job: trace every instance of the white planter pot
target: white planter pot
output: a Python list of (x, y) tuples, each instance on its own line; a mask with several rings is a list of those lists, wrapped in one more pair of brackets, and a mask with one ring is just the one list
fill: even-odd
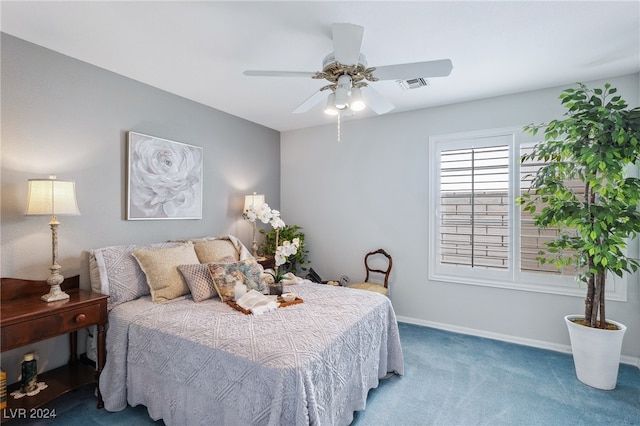
[(570, 320), (585, 318), (581, 315), (569, 315), (564, 317), (568, 328), (577, 378), (582, 382), (597, 389), (610, 390), (616, 387), (622, 342), (626, 328), (623, 324), (610, 320), (606, 320), (618, 326), (619, 330), (606, 330), (588, 327), (576, 324)]

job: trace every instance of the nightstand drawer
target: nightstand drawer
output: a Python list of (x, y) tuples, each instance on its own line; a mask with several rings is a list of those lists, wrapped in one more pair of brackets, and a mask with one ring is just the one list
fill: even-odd
[(89, 305), (55, 313), (44, 317), (32, 319), (27, 321), (2, 327), (1, 334), (3, 351), (9, 349), (22, 346), (37, 341), (43, 340), (63, 334), (78, 330), (93, 324), (99, 323), (101, 318), (101, 306), (98, 304)]

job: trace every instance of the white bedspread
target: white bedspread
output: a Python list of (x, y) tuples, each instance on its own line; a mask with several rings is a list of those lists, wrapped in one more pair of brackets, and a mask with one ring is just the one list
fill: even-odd
[(154, 304), (148, 296), (118, 306), (110, 312), (107, 338), (107, 362), (100, 378), (100, 386), (107, 411), (119, 411), (130, 405), (145, 404), (153, 420), (161, 418), (169, 425), (227, 424), (276, 425), (333, 425), (350, 424), (354, 411), (365, 409), (367, 394), (388, 371), (403, 375), (403, 360), (395, 314), (388, 298), (377, 293), (305, 282), (300, 285), (285, 287), (285, 291), (296, 291), (305, 303), (282, 308), (257, 316), (244, 314), (215, 299), (194, 303), (189, 297), (163, 304)]

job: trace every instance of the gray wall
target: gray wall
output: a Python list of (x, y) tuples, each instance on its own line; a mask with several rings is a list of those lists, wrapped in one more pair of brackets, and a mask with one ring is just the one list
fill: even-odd
[[(251, 226), (240, 218), (245, 194), (255, 191), (265, 194), (270, 206), (279, 207), (280, 192), (279, 183), (280, 170), (279, 133), (275, 131), (112, 73), (7, 35), (2, 33), (1, 46), (2, 148), (1, 197), (1, 276), (31, 279), (46, 279), (51, 261), (51, 235), (47, 217), (25, 216), (28, 178), (45, 178), (54, 173), (59, 179), (75, 181), (81, 217), (60, 217), (59, 242), (59, 261), (65, 276), (80, 274), (82, 287), (89, 288), (87, 253), (90, 249), (119, 244), (157, 242), (174, 239), (231, 233), (241, 238), (249, 246), (251, 242)], [(126, 134), (129, 130), (203, 147), (204, 163), (203, 220), (126, 221)], [(57, 338), (42, 343), (2, 354), (2, 366), (8, 371), (10, 383), (17, 379), (17, 370), (22, 354), (34, 348), (41, 359), (39, 367), (43, 371), (62, 364), (68, 359), (67, 338)]]
[[(337, 278), (346, 273), (352, 280), (364, 280), (363, 255), (381, 246), (389, 251), (394, 261), (390, 285), (392, 302), (399, 320), (567, 351), (570, 339), (563, 321), (563, 315), (583, 312), (583, 298), (433, 281), (427, 279), (428, 239), (433, 237), (428, 234), (429, 136), (519, 126), (560, 118), (564, 111), (557, 98), (564, 87), (554, 88), (354, 121), (343, 120), (341, 142), (336, 142), (336, 126), (327, 126), (284, 132), (281, 138), (281, 181), (282, 207), (290, 221), (304, 227), (313, 268), (325, 279)], [(628, 326), (622, 353), (626, 362), (636, 363), (640, 354), (640, 302), (638, 278), (636, 273), (628, 279), (628, 301), (607, 303), (607, 316)], [(632, 106), (639, 105), (639, 74), (608, 79)], [(630, 253), (638, 255), (638, 246), (634, 240)]]

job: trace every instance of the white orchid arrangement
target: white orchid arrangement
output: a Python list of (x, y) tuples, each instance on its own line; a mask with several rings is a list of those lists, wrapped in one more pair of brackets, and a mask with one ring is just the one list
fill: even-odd
[(265, 203), (256, 208), (253, 204), (243, 213), (243, 217), (250, 222), (254, 223), (258, 220), (265, 224), (269, 223), (275, 230), (281, 229), (286, 225), (280, 217), (280, 213), (278, 210), (272, 209), (268, 206), (269, 205)]
[(290, 242), (285, 240), (282, 245), (278, 246), (277, 247), (275, 255), (275, 261), (276, 267), (284, 264), (287, 260), (288, 256), (296, 254), (299, 248), (300, 242), (299, 238), (295, 238)]
[[(300, 242), (299, 238), (295, 238), (291, 241), (283, 241), (282, 245), (277, 246), (275, 254), (275, 266), (274, 270), (269, 270), (265, 271), (273, 277), (274, 283), (278, 283), (286, 279), (294, 279), (293, 273), (287, 272), (279, 271), (279, 266), (283, 265), (287, 262), (287, 258), (292, 255), (296, 254), (299, 248)], [(278, 230), (276, 230), (276, 244), (278, 244)]]
[(278, 245), (279, 230), (285, 228), (285, 222), (281, 219), (279, 210), (271, 209), (266, 202), (256, 208), (253, 204), (243, 213), (243, 217), (250, 222), (254, 223), (258, 220), (265, 224), (269, 223), (276, 232), (276, 240), (275, 265), (275, 269), (272, 273), (269, 269), (267, 272), (272, 275), (276, 283), (281, 281), (284, 274), (278, 274), (278, 267), (286, 263), (289, 256), (296, 254), (299, 248), (300, 244), (299, 238), (295, 238), (291, 241), (283, 241), (282, 245)]

